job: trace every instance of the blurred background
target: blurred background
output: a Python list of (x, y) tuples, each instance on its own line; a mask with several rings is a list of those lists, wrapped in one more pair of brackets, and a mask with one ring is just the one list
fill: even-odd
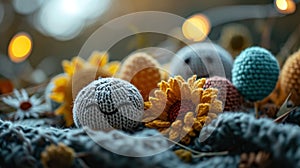
[[(53, 76), (62, 72), (61, 61), (78, 55), (81, 48), (90, 35), (102, 25), (113, 19), (126, 14), (141, 11), (159, 11), (168, 12), (185, 18), (198, 25), (201, 30), (202, 34), (191, 28), (184, 22), (181, 27), (171, 30), (178, 38), (187, 43), (199, 42), (208, 39), (221, 45), (228, 50), (232, 49), (240, 50), (250, 45), (258, 45), (268, 49), (284, 61), (287, 56), (299, 48), (300, 30), (299, 24), (300, 19), (299, 0), (212, 0), (208, 1), (200, 0), (191, 0), (187, 1), (175, 0), (82, 0), (0, 0), (0, 89), (0, 94), (8, 91), (2, 88), (7, 88), (13, 84), (16, 88), (33, 86), (47, 81)], [(110, 60), (120, 60), (137, 49), (156, 46), (171, 46), (173, 53), (185, 44), (174, 40), (167, 41), (171, 39), (165, 35), (150, 33), (142, 33), (123, 39), (109, 50)], [(226, 38), (232, 38), (231, 46), (227, 46)], [(231, 33), (240, 33), (240, 36), (230, 37)], [(235, 57), (238, 51), (230, 51)], [(245, 46), (240, 46), (242, 41)], [(133, 26), (132, 31), (136, 31)]]

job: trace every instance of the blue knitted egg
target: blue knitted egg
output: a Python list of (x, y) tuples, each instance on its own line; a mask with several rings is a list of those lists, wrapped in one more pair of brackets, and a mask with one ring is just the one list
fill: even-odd
[(207, 77), (218, 76), (225, 77), (231, 81), (231, 73), (233, 61), (232, 56), (224, 49), (218, 45), (208, 42), (204, 42), (200, 43), (197, 43), (184, 47), (177, 52), (175, 57), (171, 60), (170, 69), (172, 75), (178, 75), (182, 76), (186, 80), (192, 76), (196, 74), (198, 78)]
[(275, 87), (278, 79), (279, 73), (279, 67), (278, 62), (274, 56), (267, 50), (263, 48), (259, 47), (251, 47), (244, 50), (235, 60), (233, 65), (232, 74), (232, 81), (233, 85), (237, 88), (240, 94), (244, 96), (244, 98), (254, 102), (255, 101), (261, 100), (270, 94)]

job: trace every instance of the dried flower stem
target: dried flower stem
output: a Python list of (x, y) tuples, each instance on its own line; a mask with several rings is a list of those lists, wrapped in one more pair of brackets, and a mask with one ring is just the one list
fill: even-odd
[(192, 149), (188, 147), (177, 142), (167, 138), (165, 138), (169, 141), (189, 151), (193, 153), (192, 156), (194, 158), (198, 158), (208, 156), (215, 156), (226, 155), (230, 152), (227, 151), (215, 152), (200, 152)]

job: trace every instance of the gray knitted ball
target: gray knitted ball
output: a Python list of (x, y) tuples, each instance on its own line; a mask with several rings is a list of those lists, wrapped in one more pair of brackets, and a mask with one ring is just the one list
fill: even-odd
[(143, 115), (143, 98), (139, 92), (133, 85), (126, 81), (120, 79), (114, 78), (100, 78), (92, 82), (81, 90), (76, 97), (74, 102), (73, 113), (73, 117), (76, 127), (86, 126), (94, 130), (102, 130), (114, 128), (125, 130), (127, 130), (135, 128), (141, 120)]
[(198, 78), (207, 77), (218, 76), (225, 77), (231, 81), (231, 72), (233, 64), (233, 59), (231, 55), (224, 49), (218, 45), (213, 43), (207, 42), (203, 42), (201, 43), (197, 43), (184, 47), (177, 52), (175, 57), (171, 60), (170, 69), (172, 75), (181, 75), (185, 79), (187, 79), (193, 75), (196, 74)]

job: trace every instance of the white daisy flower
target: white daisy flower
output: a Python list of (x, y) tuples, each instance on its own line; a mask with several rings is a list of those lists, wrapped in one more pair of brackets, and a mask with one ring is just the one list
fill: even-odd
[(3, 102), (17, 110), (13, 113), (12, 113), (14, 120), (21, 120), (25, 118), (38, 118), (40, 113), (44, 112), (48, 110), (49, 110), (49, 106), (46, 104), (42, 104), (42, 98), (37, 98), (36, 94), (30, 97), (29, 97), (28, 93), (23, 89), (19, 92), (18, 90), (14, 90), (14, 93), (15, 97), (8, 96), (3, 98), (2, 99)]

